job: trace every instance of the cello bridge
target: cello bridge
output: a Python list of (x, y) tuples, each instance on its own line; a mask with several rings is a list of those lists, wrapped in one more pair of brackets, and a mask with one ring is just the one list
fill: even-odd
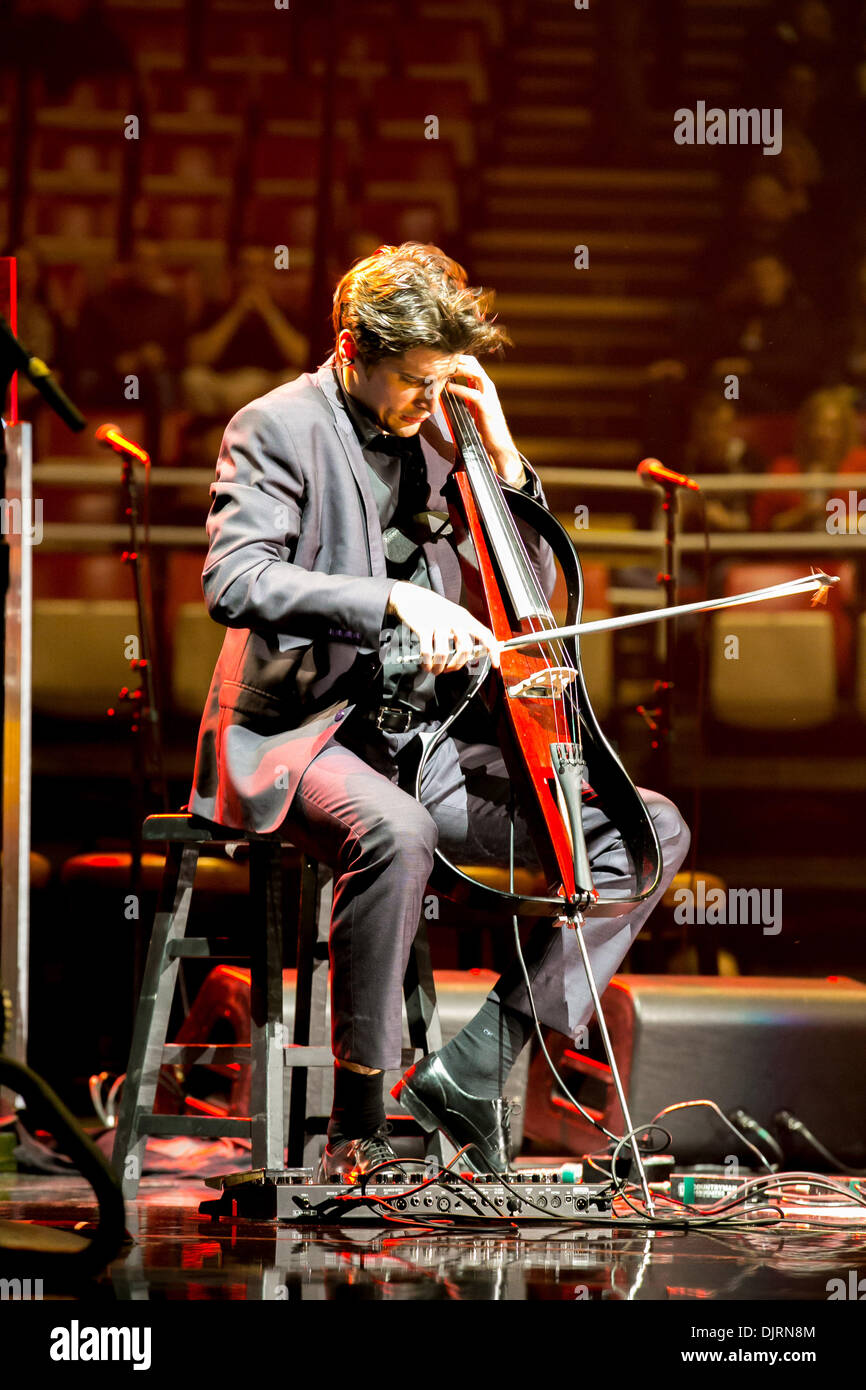
[(576, 670), (570, 667), (550, 667), (539, 670), (508, 688), (508, 695), (513, 698), (549, 699), (561, 696), (569, 685), (575, 680)]

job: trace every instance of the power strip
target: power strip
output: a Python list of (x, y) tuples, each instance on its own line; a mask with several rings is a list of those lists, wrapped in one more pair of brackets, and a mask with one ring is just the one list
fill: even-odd
[[(725, 1199), (733, 1200), (742, 1192), (745, 1179), (722, 1174), (692, 1173), (674, 1171), (670, 1178), (670, 1195), (690, 1206), (712, 1205)], [(747, 1199), (749, 1205), (766, 1205), (766, 1198), (759, 1194), (755, 1194)]]
[(591, 1185), (564, 1181), (558, 1170), (539, 1171), (508, 1178), (508, 1187), (494, 1176), (440, 1177), (427, 1183), (423, 1171), (407, 1173), (406, 1177), (375, 1182), (316, 1184), (310, 1170), (295, 1170), (265, 1170), (206, 1179), (207, 1185), (223, 1189), (219, 1198), (200, 1203), (199, 1213), (205, 1216), (287, 1221), (292, 1224), (392, 1222), (404, 1215), (406, 1220), (456, 1218), (487, 1222), (502, 1218), (513, 1221), (579, 1220), (581, 1216), (603, 1215), (611, 1210), (607, 1184)]
[[(747, 1177), (772, 1177), (772, 1175), (751, 1173), (738, 1177), (703, 1172), (697, 1173), (674, 1171), (670, 1178), (670, 1195), (689, 1205), (712, 1205), (725, 1199), (732, 1200), (741, 1194)], [(797, 1180), (786, 1179), (785, 1186), (788, 1197), (800, 1200), (810, 1197), (827, 1202), (833, 1197), (831, 1191), (819, 1182), (806, 1178)], [(746, 1201), (748, 1205), (785, 1204), (786, 1196), (768, 1197), (766, 1192), (749, 1193)], [(834, 1174), (829, 1176), (837, 1183), (858, 1194), (862, 1190), (863, 1179)], [(839, 1192), (837, 1202), (844, 1203), (844, 1196)]]

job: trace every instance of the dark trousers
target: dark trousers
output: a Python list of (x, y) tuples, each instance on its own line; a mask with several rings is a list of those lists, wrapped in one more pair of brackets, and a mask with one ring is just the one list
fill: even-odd
[[(418, 800), (400, 786), (400, 760), (415, 734), (381, 734), (365, 722), (350, 719), (305, 771), (284, 826), (290, 840), (335, 870), (330, 946), (333, 1051), (336, 1058), (383, 1070), (400, 1067), (402, 1026), (402, 980), (420, 918), (436, 845), (456, 861), (508, 863), (510, 787), (500, 749), (491, 744), (447, 739), (434, 754)], [(540, 1022), (572, 1037), (592, 1017), (592, 1003), (574, 931), (542, 918), (532, 931), (524, 952)], [(654, 895), (620, 918), (586, 916), (584, 934), (599, 992), (603, 991), (686, 856), (691, 835), (673, 803), (655, 792), (639, 789), (654, 821), (662, 849), (663, 877)], [(584, 806), (583, 821), (593, 879), (599, 890), (616, 885), (628, 892), (631, 871), (621, 837), (604, 814), (590, 803)], [(522, 973), (516, 957), (488, 996), (523, 1014), (532, 1014)], [(530, 865), (535, 857), (527, 828), (518, 815), (515, 824), (515, 862)]]

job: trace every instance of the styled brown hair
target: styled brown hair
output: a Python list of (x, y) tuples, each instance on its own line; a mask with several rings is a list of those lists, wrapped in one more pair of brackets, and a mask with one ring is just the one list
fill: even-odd
[(511, 342), (504, 329), (488, 316), (493, 300), (492, 292), (469, 286), (466, 270), (436, 246), (407, 241), (400, 246), (382, 245), (372, 255), (355, 263), (338, 283), (333, 299), (333, 321), (335, 336), (345, 329), (351, 332), (365, 367), (420, 347), (438, 350), (450, 355), (461, 353), (477, 355), (495, 352)]

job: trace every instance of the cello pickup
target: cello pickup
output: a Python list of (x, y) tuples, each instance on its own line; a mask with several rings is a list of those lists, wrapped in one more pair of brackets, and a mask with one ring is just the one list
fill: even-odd
[(574, 668), (566, 667), (547, 667), (539, 670), (528, 677), (508, 687), (508, 695), (512, 698), (522, 698), (547, 699), (554, 698), (562, 695), (567, 687), (575, 680), (576, 672)]

